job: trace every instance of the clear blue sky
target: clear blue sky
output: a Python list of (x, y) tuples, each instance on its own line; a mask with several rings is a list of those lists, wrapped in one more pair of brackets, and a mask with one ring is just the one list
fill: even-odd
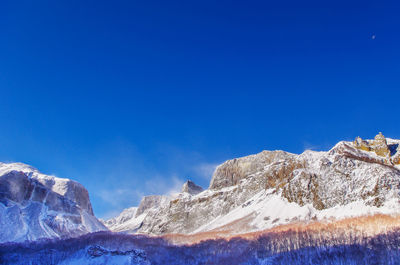
[(19, 161), (33, 165), (43, 172), (77, 180), (88, 188), (96, 214), (101, 217), (109, 217), (126, 207), (137, 204), (143, 194), (166, 193), (177, 188), (185, 179), (190, 178), (204, 187), (208, 185), (214, 165), (228, 159), (255, 153), (265, 149), (279, 149), (299, 153), (306, 149), (327, 150), (339, 140), (352, 139), (356, 136), (373, 137), (379, 130), (389, 137), (400, 138), (399, 108), (400, 86), (400, 24), (398, 4), (381, 1), (96, 1), (0, 1), (0, 161)]

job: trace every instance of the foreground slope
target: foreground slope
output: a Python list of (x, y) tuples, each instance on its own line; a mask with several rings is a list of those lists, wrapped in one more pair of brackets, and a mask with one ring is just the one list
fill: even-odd
[(108, 229), (94, 216), (87, 190), (80, 183), (67, 179), (59, 178), (42, 174), (37, 169), (21, 163), (0, 163), (0, 242), (34, 240), (42, 238), (58, 238), (78, 236), (86, 233), (99, 231)]
[(174, 196), (151, 196), (159, 199), (149, 200), (146, 196), (140, 205), (144, 210), (120, 221), (108, 224), (111, 230), (154, 235), (173, 234), (192, 234), (210, 231), (224, 231), (233, 234), (262, 230), (293, 223), (319, 221), (377, 214), (395, 215), (400, 213), (399, 197), (400, 191), (400, 140), (387, 139), (380, 133), (372, 140), (363, 140), (359, 137), (353, 142), (342, 141), (326, 152), (306, 151), (299, 155), (289, 153), (282, 151), (264, 151), (258, 154), (230, 160), (217, 167), (207, 190), (197, 193), (183, 192)]
[[(124, 264), (164, 264), (245, 264), (249, 265), (284, 264), (399, 264), (400, 256), (399, 248), (400, 244), (400, 230), (391, 224), (399, 222), (391, 217), (378, 215), (378, 216), (362, 218), (362, 222), (352, 219), (324, 224), (315, 223), (301, 226), (295, 226), (248, 234), (226, 239), (205, 240), (194, 244), (184, 245), (170, 244), (170, 238), (152, 237), (104, 232), (94, 233), (71, 239), (41, 241), (28, 244), (24, 243), (11, 243), (0, 245), (0, 262), (7, 264), (37, 264)], [(384, 224), (388, 230), (380, 229), (372, 234), (363, 233), (375, 227), (382, 227), (378, 224)]]

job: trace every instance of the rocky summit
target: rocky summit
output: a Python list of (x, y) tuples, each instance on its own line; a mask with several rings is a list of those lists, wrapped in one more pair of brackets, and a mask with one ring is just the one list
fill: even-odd
[(373, 151), (377, 155), (381, 157), (385, 158), (385, 162), (390, 165), (400, 165), (400, 147), (398, 143), (392, 141), (389, 143), (383, 135), (384, 134), (380, 133), (375, 136), (374, 140), (364, 140), (358, 136), (353, 143), (356, 148), (361, 150), (368, 151)]
[(203, 188), (197, 185), (193, 182), (189, 180), (184, 183), (184, 184), (181, 191), (183, 193), (185, 192), (191, 194), (191, 195), (195, 195), (203, 191)]

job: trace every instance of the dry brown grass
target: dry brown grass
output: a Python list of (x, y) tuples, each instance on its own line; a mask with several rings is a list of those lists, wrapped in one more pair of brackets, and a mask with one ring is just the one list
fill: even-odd
[(198, 243), (202, 241), (216, 239), (222, 239), (229, 240), (233, 238), (238, 237), (245, 239), (252, 240), (256, 239), (261, 236), (270, 233), (278, 234), (288, 232), (301, 233), (306, 232), (312, 234), (319, 234), (320, 236), (349, 233), (367, 236), (372, 236), (392, 231), (395, 228), (400, 228), (400, 216), (395, 216), (379, 214), (366, 216), (356, 217), (339, 220), (332, 220), (314, 221), (306, 223), (304, 222), (300, 222), (282, 225), (269, 229), (261, 231), (245, 233), (236, 233), (247, 225), (248, 216), (217, 229), (210, 231), (187, 235), (185, 234), (169, 234), (162, 236), (172, 243), (182, 245), (180, 244), (190, 245)]

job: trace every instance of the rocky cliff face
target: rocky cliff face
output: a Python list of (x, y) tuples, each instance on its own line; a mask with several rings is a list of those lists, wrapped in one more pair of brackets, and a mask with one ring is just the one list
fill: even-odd
[(140, 233), (154, 234), (179, 233), (194, 233), (208, 231), (227, 231), (234, 234), (271, 228), (280, 225), (295, 222), (306, 222), (331, 218), (338, 219), (346, 217), (366, 215), (375, 213), (394, 214), (400, 213), (400, 167), (395, 162), (400, 155), (399, 148), (400, 140), (387, 139), (380, 133), (372, 140), (363, 140), (359, 137), (353, 142), (340, 142), (327, 152), (306, 151), (299, 155), (278, 151), (264, 151), (258, 154), (227, 161), (218, 167), (214, 173), (208, 190), (195, 194), (184, 192), (169, 198), (157, 207), (152, 207), (150, 211), (143, 210), (140, 215), (141, 219), (136, 231)]
[(40, 238), (66, 237), (75, 236), (90, 232), (106, 230), (105, 226), (103, 225), (94, 217), (92, 208), (87, 190), (80, 184), (71, 180), (58, 178), (42, 174), (32, 167), (19, 163), (12, 163), (10, 164), (0, 163), (0, 242), (15, 241), (34, 240)]

